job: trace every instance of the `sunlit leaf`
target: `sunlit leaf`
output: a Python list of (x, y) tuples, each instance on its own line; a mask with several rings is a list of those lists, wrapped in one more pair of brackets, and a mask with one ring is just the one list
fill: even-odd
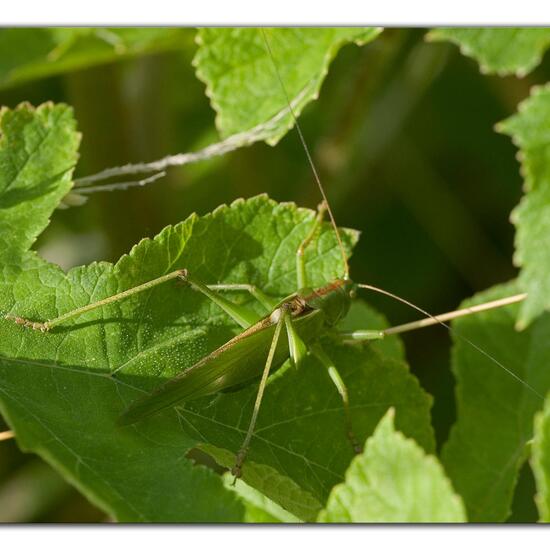
[(71, 174), (77, 160), (77, 150), (80, 139), (76, 131), (71, 109), (63, 105), (44, 104), (36, 110), (27, 104), (22, 104), (15, 110), (1, 109), (0, 117), (0, 261), (5, 265), (17, 258), (30, 247), (49, 222), (49, 217), (62, 198), (71, 188)]
[(228, 473), (224, 475), (225, 484), (230, 490), (234, 490), (239, 496), (245, 507), (246, 511), (244, 522), (249, 523), (300, 523), (299, 519), (276, 504), (259, 491), (254, 489), (241, 480), (234, 481), (233, 476)]
[(517, 227), (515, 263), (522, 268), (518, 279), (521, 287), (529, 295), (521, 308), (518, 323), (520, 327), (525, 327), (535, 318), (550, 307), (550, 278), (548, 274), (550, 266), (550, 87), (534, 88), (530, 98), (520, 105), (519, 112), (499, 125), (499, 130), (511, 136), (520, 150), (519, 157), (521, 161), (526, 193), (512, 215), (512, 221)]
[(332, 490), (325, 509), (320, 514), (318, 521), (344, 523), (352, 522), (377, 523), (399, 522), (403, 523), (416, 522), (466, 522), (464, 508), (460, 498), (454, 491), (441, 466), (435, 457), (427, 455), (415, 441), (406, 438), (394, 428), (394, 410), (390, 409), (379, 423), (374, 433), (367, 441), (363, 454), (355, 458), (346, 472), (345, 482), (337, 486)]
[(500, 75), (515, 74), (519, 76), (524, 76), (536, 67), (540, 62), (545, 51), (550, 44), (550, 29), (542, 27), (520, 28), (509, 27), (489, 28), (470, 28), (463, 27), (459, 28), (444, 28), (432, 30), (428, 35), (429, 40), (448, 40), (458, 45), (462, 53), (477, 60), (480, 65), (481, 71), (485, 73), (495, 73)]
[[(254, 130), (255, 141), (264, 140), (271, 144), (277, 143), (293, 124), (284, 92), (268, 52), (262, 31), (257, 28), (206, 28), (200, 30), (198, 36), (199, 49), (194, 61), (197, 68), (197, 75), (207, 86), (207, 93), (217, 114), (216, 123), (222, 137)], [(316, 99), (330, 63), (340, 48), (347, 43), (366, 44), (379, 35), (380, 29), (359, 27), (349, 28), (326, 28), (280, 28), (264, 30), (269, 45), (295, 115), (299, 116), (302, 110), (311, 100)]]

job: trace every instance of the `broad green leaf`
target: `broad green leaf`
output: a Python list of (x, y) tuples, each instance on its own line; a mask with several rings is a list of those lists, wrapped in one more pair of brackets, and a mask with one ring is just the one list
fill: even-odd
[(512, 220), (517, 229), (515, 242), (516, 250), (514, 261), (521, 269), (519, 284), (528, 296), (520, 310), (518, 326), (523, 328), (544, 311), (550, 309), (550, 278), (548, 274), (550, 267), (550, 87), (534, 88), (531, 97), (520, 105), (519, 112), (499, 125), (497, 129), (511, 136), (514, 142), (520, 149), (519, 157), (521, 161), (526, 193), (512, 214)]
[(71, 188), (71, 174), (78, 158), (77, 153), (80, 137), (75, 129), (76, 125), (70, 108), (63, 105), (55, 105), (47, 103), (35, 109), (27, 104), (22, 104), (14, 110), (4, 109), (0, 110), (0, 264), (7, 264), (30, 248), (37, 237), (47, 226), (51, 213)]
[[(254, 386), (193, 405), (193, 413), (206, 421), (222, 411), (218, 403), (227, 402), (227, 419), (240, 409), (242, 417), (235, 425), (206, 438), (189, 429), (188, 414), (172, 410), (137, 425), (120, 429), (116, 424), (117, 417), (134, 398), (184, 369), (237, 333), (240, 329), (204, 297), (186, 287), (167, 284), (99, 310), (92, 311), (46, 334), (25, 329), (8, 320), (0, 320), (1, 359), (0, 364), (0, 407), (23, 449), (39, 453), (98, 505), (118, 519), (132, 521), (238, 521), (243, 519), (244, 508), (216, 474), (185, 459), (186, 453), (200, 442), (218, 446), (228, 440), (228, 449), (234, 452), (240, 444)], [(2, 288), (0, 312), (38, 320), (51, 318), (185, 266), (203, 282), (248, 282), (279, 298), (296, 289), (295, 255), (298, 245), (310, 229), (316, 213), (259, 197), (221, 208), (203, 218), (192, 217), (177, 226), (165, 228), (154, 240), (144, 240), (115, 265), (102, 262), (64, 272), (30, 253), (9, 267), (1, 269)], [(251, 460), (258, 458), (299, 485), (326, 494), (343, 473), (352, 453), (344, 434), (342, 407), (336, 393), (320, 366), (311, 362), (305, 373), (275, 373), (273, 386), (307, 397), (289, 409), (273, 406), (273, 396), (267, 402), (262, 422), (274, 421), (274, 440), (283, 439), (282, 465), (271, 455), (264, 460), (264, 449), (251, 449)], [(349, 365), (343, 365), (345, 378), (369, 387), (352, 391), (353, 407), (359, 409), (357, 432), (364, 439), (386, 407), (399, 401), (404, 403), (399, 412), (404, 431), (416, 436), (428, 449), (433, 443), (429, 417), (429, 400), (402, 363), (375, 357), (376, 351), (344, 348), (338, 352)], [(342, 273), (341, 259), (332, 229), (326, 224), (316, 243), (305, 253), (311, 285), (320, 285)], [(322, 406), (321, 416), (327, 421), (327, 433), (338, 431), (339, 443), (323, 438), (324, 453), (317, 443), (311, 451), (303, 448), (312, 422), (300, 423), (310, 403)], [(309, 472), (305, 480), (296, 479), (315, 456), (322, 456), (321, 475)], [(357, 239), (354, 232), (344, 234), (347, 248)], [(292, 450), (295, 441), (301, 441), (303, 457)], [(250, 301), (249, 296), (235, 295), (236, 301)], [(284, 441), (288, 426), (293, 436)], [(337, 450), (333, 465), (328, 455)]]
[(6, 28), (0, 30), (0, 88), (6, 87), (39, 78), (76, 70), (103, 63), (110, 62), (127, 57), (171, 49), (178, 49), (189, 42), (191, 34), (190, 29), (170, 28), (79, 28)]
[(231, 490), (235, 491), (245, 506), (246, 512), (244, 522), (249, 523), (300, 523), (299, 519), (291, 514), (269, 499), (260, 492), (252, 488), (239, 478), (234, 485), (234, 478), (228, 472), (224, 476), (225, 485)]
[(550, 523), (550, 398), (546, 398), (544, 409), (535, 416), (534, 438), (532, 446), (532, 455), (531, 464), (536, 481), (537, 489), (536, 501), (540, 517), (540, 521)]
[(394, 426), (394, 410), (390, 409), (381, 420), (372, 436), (368, 439), (362, 454), (354, 459), (346, 473), (345, 482), (332, 490), (325, 509), (319, 515), (319, 522), (344, 523), (384, 523), (463, 522), (467, 520), (461, 498), (455, 493), (441, 465), (434, 456), (426, 455), (422, 448), (413, 440), (405, 438)]
[[(245, 132), (253, 134), (252, 141), (264, 140), (275, 145), (293, 125), (286, 98), (266, 46), (261, 30), (257, 28), (205, 28), (199, 30), (197, 38), (199, 49), (194, 60), (198, 77), (207, 85), (207, 94), (217, 114), (216, 123), (222, 138)], [(264, 30), (282, 81), (285, 87), (294, 112), (297, 117), (309, 102), (317, 97), (331, 61), (342, 46), (350, 41), (360, 45), (372, 41), (381, 31), (376, 28), (326, 28), (280, 28)]]
[(458, 45), (462, 53), (477, 60), (483, 73), (495, 73), (502, 76), (509, 74), (515, 74), (520, 77), (526, 75), (539, 64), (545, 51), (550, 44), (550, 28), (517, 28), (509, 27), (507, 28), (444, 28), (431, 30), (428, 36), (428, 40), (448, 40)]
[[(470, 521), (504, 521), (509, 514), (514, 489), (519, 471), (526, 458), (526, 444), (532, 437), (534, 413), (542, 407), (542, 396), (550, 387), (550, 350), (547, 337), (550, 332), (550, 315), (543, 315), (526, 330), (517, 332), (514, 327), (518, 306), (512, 305), (461, 318), (452, 325), (455, 331), (452, 364), (457, 381), (457, 423), (453, 426), (449, 440), (444, 447), (442, 457), (444, 465), (456, 489), (464, 500)], [(508, 283), (479, 294), (464, 303), (464, 307), (517, 294), (519, 290), (517, 283)], [(466, 339), (483, 350), (503, 366), (498, 365), (468, 343)], [(513, 376), (519, 377), (523, 383)]]

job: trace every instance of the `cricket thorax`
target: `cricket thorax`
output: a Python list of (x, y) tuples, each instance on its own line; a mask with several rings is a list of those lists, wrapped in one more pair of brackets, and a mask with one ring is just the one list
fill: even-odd
[(323, 311), (327, 324), (334, 325), (341, 321), (348, 313), (352, 300), (356, 292), (356, 286), (350, 279), (337, 279), (324, 286), (314, 289), (302, 289), (297, 293), (297, 297), (309, 308)]
[(275, 324), (281, 317), (283, 309), (289, 313), (291, 317), (296, 317), (311, 312), (314, 308), (310, 307), (304, 299), (300, 295), (296, 294), (282, 302), (271, 314), (269, 318), (271, 323)]

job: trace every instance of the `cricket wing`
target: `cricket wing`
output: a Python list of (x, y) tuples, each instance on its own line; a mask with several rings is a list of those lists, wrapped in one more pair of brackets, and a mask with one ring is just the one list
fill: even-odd
[[(215, 393), (252, 380), (260, 375), (264, 367), (276, 326), (266, 317), (229, 341), (180, 374), (165, 383), (148, 395), (133, 402), (119, 418), (118, 423), (122, 425), (129, 425), (177, 404)], [(292, 320), (297, 331), (305, 343), (312, 341), (320, 333), (323, 323), (323, 313), (317, 310)], [(288, 339), (283, 335), (279, 340), (273, 362), (273, 368), (280, 366), (289, 356)]]

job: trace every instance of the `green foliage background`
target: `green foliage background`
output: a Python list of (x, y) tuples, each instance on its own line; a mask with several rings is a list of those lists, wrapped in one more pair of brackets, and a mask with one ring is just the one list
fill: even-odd
[[(532, 71), (524, 77), (481, 75), (478, 64), (443, 39), (459, 40), (473, 57), (481, 37), (446, 30), (432, 33), (427, 43), (424, 29), (389, 29), (365, 47), (344, 46), (330, 66), (318, 100), (304, 107), (300, 120), (327, 189), (339, 225), (362, 231), (350, 265), (354, 280), (368, 282), (404, 296), (433, 313), (454, 309), (466, 297), (516, 277), (517, 269), (512, 263), (515, 231), (508, 217), (522, 196), (522, 181), (511, 138), (494, 131), (494, 125), (516, 114), (518, 103), (529, 96), (533, 85), (550, 81), (550, 58), (542, 56), (549, 37), (545, 31), (522, 41), (521, 57), (503, 60), (488, 53), (482, 60), (484, 71), (505, 74)], [(86, 176), (113, 165), (154, 160), (170, 153), (194, 150), (219, 140), (213, 111), (191, 61), (196, 55), (195, 29), (175, 29), (166, 34), (151, 29), (147, 37), (131, 30), (113, 30), (110, 36), (99, 36), (86, 30), (29, 29), (18, 35), (12, 30), (0, 30), (0, 104), (14, 109), (22, 100), (37, 105), (49, 100), (71, 104), (82, 138), (76, 176)], [(169, 224), (177, 224), (194, 212), (204, 215), (224, 203), (265, 192), (272, 198), (314, 208), (320, 200), (295, 132), (289, 132), (274, 149), (261, 142), (210, 161), (170, 170), (166, 178), (145, 188), (93, 195), (83, 207), (57, 211), (35, 247), (42, 256), (66, 269), (97, 260), (115, 262), (143, 237), (153, 237)], [(23, 455), (13, 441), (0, 446), (0, 521), (100, 521), (107, 518), (35, 455)], [(406, 353), (413, 372), (433, 398), (432, 419), (438, 451), (447, 440), (456, 419), (455, 381), (450, 369), (450, 338), (443, 329), (436, 328), (405, 335)], [(521, 468), (518, 488), (506, 485), (499, 489), (513, 501), (509, 521), (537, 521), (534, 480), (521, 446), (509, 446), (509, 479)], [(467, 459), (454, 449), (470, 419), (466, 417), (453, 431), (443, 453), (443, 463), (461, 496), (483, 489), (483, 483), (464, 481), (452, 470)], [(369, 296), (369, 302), (396, 324), (416, 319), (415, 313), (380, 296)], [(529, 440), (534, 405), (514, 387), (499, 387), (503, 394), (526, 407), (520, 434)], [(468, 401), (470, 384), (477, 388), (481, 380), (457, 369), (464, 409), (479, 412), (480, 403)], [(526, 125), (512, 119), (502, 129), (522, 141)], [(503, 423), (501, 411), (492, 404), (482, 413)], [(483, 329), (472, 323), (461, 328), (472, 340)], [(457, 363), (467, 364), (469, 352), (459, 346), (455, 351)], [(527, 233), (518, 261), (532, 257)], [(529, 184), (541, 195), (548, 192), (533, 176)], [(547, 413), (537, 421), (547, 440)], [(522, 206), (519, 220), (539, 215)], [(506, 360), (506, 351), (498, 346), (490, 351)], [(289, 520), (281, 510), (270, 510), (271, 516)], [(529, 167), (542, 162), (538, 156), (528, 156)], [(533, 320), (535, 308), (529, 308), (523, 318)], [(544, 350), (538, 350), (540, 362), (548, 364)], [(470, 520), (478, 512), (466, 503)], [(543, 464), (547, 457), (540, 449), (537, 462)], [(492, 519), (507, 515), (507, 504)], [(231, 124), (223, 130), (229, 134), (239, 127)], [(500, 39), (483, 34), (481, 42)], [(514, 318), (493, 321), (513, 325)], [(504, 328), (500, 339), (511, 340)], [(261, 496), (246, 495), (257, 504)], [(531, 329), (542, 331), (543, 320)], [(480, 433), (479, 442), (487, 441), (487, 434)], [(507, 288), (491, 291), (499, 296)], [(456, 518), (463, 517), (458, 504)], [(504, 420), (515, 425), (516, 417)]]

